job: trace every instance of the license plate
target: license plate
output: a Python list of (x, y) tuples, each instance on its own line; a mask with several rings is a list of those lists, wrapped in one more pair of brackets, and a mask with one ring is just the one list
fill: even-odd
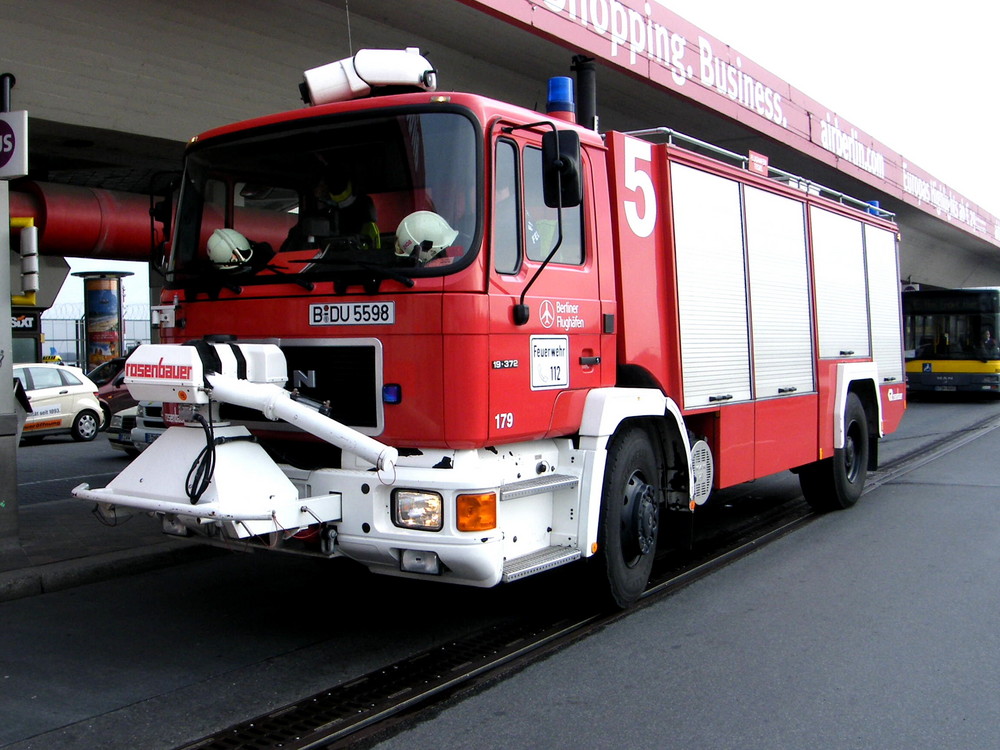
[(395, 301), (386, 301), (384, 302), (347, 303), (313, 304), (309, 306), (309, 325), (314, 326), (347, 325), (393, 325), (395, 321)]
[(149, 444), (156, 440), (159, 436), (159, 433), (145, 433), (145, 443)]
[(935, 391), (948, 392), (953, 392), (957, 390), (955, 386), (935, 386), (934, 389)]

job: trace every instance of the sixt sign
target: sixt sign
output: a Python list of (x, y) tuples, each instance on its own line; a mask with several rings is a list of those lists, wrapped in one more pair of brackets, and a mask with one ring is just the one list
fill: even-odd
[(39, 330), (39, 317), (37, 313), (30, 313), (28, 314), (16, 314), (11, 316), (11, 326), (12, 330), (34, 332)]
[(7, 179), (22, 177), (28, 175), (28, 124), (27, 111), (0, 112), (0, 178)]

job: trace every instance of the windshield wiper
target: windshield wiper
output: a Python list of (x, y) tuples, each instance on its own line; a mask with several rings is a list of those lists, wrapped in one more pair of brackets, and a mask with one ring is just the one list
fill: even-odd
[(412, 278), (398, 272), (393, 269), (374, 265), (363, 261), (331, 258), (319, 258), (306, 261), (301, 261), (297, 260), (292, 262), (306, 262), (318, 265), (327, 265), (354, 266), (367, 272), (374, 274), (379, 277), (396, 281), (402, 284), (408, 288), (412, 288), (415, 283)]
[(279, 267), (268, 263), (262, 270), (267, 269), (277, 276), (285, 278), (309, 292), (315, 290), (315, 284), (307, 279), (303, 279), (295, 274), (290, 274), (283, 270)]

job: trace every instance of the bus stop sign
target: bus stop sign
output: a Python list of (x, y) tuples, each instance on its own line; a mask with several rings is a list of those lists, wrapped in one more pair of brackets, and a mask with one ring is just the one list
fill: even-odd
[(10, 179), (26, 176), (28, 172), (28, 119), (26, 111), (15, 111), (11, 112), (0, 112), (0, 179)]

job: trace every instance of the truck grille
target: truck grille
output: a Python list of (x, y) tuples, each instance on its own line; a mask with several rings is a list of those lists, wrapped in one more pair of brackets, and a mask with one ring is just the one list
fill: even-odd
[(162, 404), (151, 402), (144, 404), (144, 416), (139, 418), (143, 427), (151, 427), (166, 428), (162, 413)]
[[(382, 343), (375, 339), (360, 339), (288, 340), (276, 341), (285, 356), (288, 367), (286, 389), (296, 389), (304, 397), (320, 403), (329, 402), (330, 414), (332, 418), (365, 434), (376, 435), (383, 431), (382, 386)], [(260, 412), (224, 404), (222, 411), (223, 418), (246, 423), (261, 423)], [(269, 428), (275, 428), (275, 423), (268, 423)]]

